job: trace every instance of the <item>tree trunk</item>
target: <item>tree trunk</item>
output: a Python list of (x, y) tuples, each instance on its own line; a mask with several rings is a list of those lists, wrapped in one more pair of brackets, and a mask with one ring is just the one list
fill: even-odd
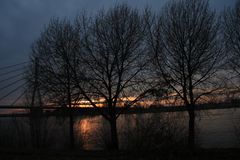
[(72, 150), (75, 146), (74, 139), (74, 125), (72, 111), (72, 107), (70, 107), (69, 110), (69, 132), (70, 136), (69, 134), (70, 138), (70, 147)]
[(118, 138), (117, 129), (116, 118), (112, 118), (110, 122), (111, 132), (111, 150), (118, 150), (119, 149), (119, 145)]
[(74, 123), (73, 119), (72, 106), (71, 88), (71, 84), (70, 81), (71, 83), (69, 68), (71, 68), (67, 65), (66, 69), (67, 69), (67, 93), (69, 112), (69, 129), (70, 143), (70, 147), (71, 149), (75, 148), (74, 137)]
[(194, 149), (195, 147), (195, 117), (194, 106), (191, 105), (188, 110), (189, 118), (189, 126), (188, 141), (188, 146), (190, 149)]

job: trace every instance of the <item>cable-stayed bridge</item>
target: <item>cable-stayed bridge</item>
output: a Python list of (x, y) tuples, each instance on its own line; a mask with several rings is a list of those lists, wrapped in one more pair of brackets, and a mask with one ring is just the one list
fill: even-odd
[[(0, 115), (4, 115), (4, 112), (6, 115), (10, 115), (14, 112), (24, 110), (25, 114), (18, 114), (21, 115), (25, 115), (27, 110), (28, 114), (30, 110), (36, 110), (40, 109), (45, 111), (59, 109), (59, 106), (53, 105), (43, 105), (45, 106), (34, 105), (34, 93), (32, 93), (34, 89), (30, 88), (29, 89), (28, 82), (29, 78), (27, 76), (29, 75), (27, 75), (30, 69), (30, 62), (28, 61), (24, 61), (26, 62), (22, 62), (15, 64), (0, 67)], [(179, 108), (179, 106), (174, 106), (170, 107), (164, 107), (160, 109), (158, 108), (154, 109), (150, 109), (144, 110), (140, 107), (140, 109), (136, 109), (136, 107), (134, 111), (127, 111), (130, 113), (146, 113), (153, 112), (176, 111), (185, 111), (184, 107)], [(78, 108), (78, 110), (82, 110), (81, 113), (89, 114), (99, 114), (98, 111), (95, 112), (93, 108), (89, 108), (85, 107), (87, 108), (83, 109)], [(239, 107), (239, 105), (235, 106), (234, 105), (230, 105), (222, 104), (221, 107), (218, 106), (217, 108), (232, 108)], [(216, 107), (214, 106), (209, 106), (205, 107), (200, 105), (199, 109), (213, 109)], [(30, 102), (27, 102), (26, 99), (30, 94)], [(85, 104), (82, 105), (88, 105), (89, 107), (89, 103)], [(77, 106), (75, 103), (73, 106)], [(29, 93), (29, 95), (26, 94)], [(34, 80), (34, 75), (33, 78)]]
[(23, 100), (28, 88), (27, 87), (26, 70), (29, 63), (29, 62), (25, 61), (27, 62), (23, 62), (11, 65), (0, 67), (0, 105), (5, 105), (10, 106), (19, 105), (19, 104), (23, 105)]

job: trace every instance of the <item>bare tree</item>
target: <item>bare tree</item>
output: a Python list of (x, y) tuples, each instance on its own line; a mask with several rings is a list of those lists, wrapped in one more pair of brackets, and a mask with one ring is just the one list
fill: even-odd
[(189, 131), (188, 140), (190, 148), (195, 146), (195, 104), (199, 101), (201, 97), (212, 92), (211, 88), (205, 86), (214, 87), (210, 82), (212, 78), (215, 74), (219, 63), (219, 59), (222, 53), (220, 48), (218, 32), (218, 19), (215, 12), (211, 11), (207, 0), (174, 0), (167, 4), (159, 16), (150, 16), (149, 11), (146, 17), (148, 23), (149, 35), (149, 44), (154, 57), (153, 61), (156, 68), (156, 74), (168, 84), (175, 93), (179, 96), (186, 107), (189, 115)]
[[(71, 102), (78, 100), (80, 96), (96, 109), (109, 122), (111, 131), (111, 148), (116, 151), (119, 147), (117, 129), (117, 119), (123, 110), (129, 108), (151, 91), (150, 83), (146, 84), (146, 78), (147, 76), (145, 68), (149, 61), (146, 55), (145, 27), (143, 19), (137, 10), (131, 8), (126, 5), (118, 5), (106, 11), (100, 10), (95, 17), (89, 17), (84, 14), (76, 18), (75, 23), (72, 24), (67, 21), (52, 20), (39, 39), (35, 44), (33, 48), (33, 56), (39, 58), (40, 71), (39, 76), (42, 87), (46, 92), (49, 98), (50, 102), (62, 103), (71, 107)], [(103, 107), (108, 109), (101, 109), (99, 104), (100, 100), (104, 102)], [(74, 125), (73, 124), (70, 115), (70, 126)], [(121, 106), (121, 110), (117, 108)], [(70, 130), (73, 133), (72, 127)]]
[[(102, 10), (98, 12), (97, 16), (90, 20), (84, 21), (82, 17), (78, 19), (78, 24), (82, 24), (84, 35), (83, 45), (84, 47), (80, 56), (83, 65), (81, 72), (79, 69), (78, 73), (82, 73), (79, 79), (76, 72), (75, 77), (78, 83), (78, 87), (84, 97), (94, 108), (98, 109), (101, 113), (109, 122), (111, 130), (111, 148), (116, 151), (119, 147), (117, 129), (117, 119), (121, 113), (117, 111), (117, 107), (122, 105), (123, 108), (128, 108), (141, 99), (147, 92), (145, 83), (144, 68), (147, 63), (146, 54), (145, 33), (145, 28), (143, 24), (143, 20), (137, 10), (135, 10), (125, 5), (118, 5), (106, 11)], [(103, 112), (93, 100), (103, 99), (107, 108), (107, 112)]]
[(240, 32), (240, 1), (238, 0), (234, 8), (229, 8), (224, 11), (223, 18), (224, 22), (223, 26), (223, 30), (225, 43), (225, 52), (227, 53), (229, 62), (230, 68), (233, 69), (238, 76), (240, 75)]
[[(79, 48), (80, 43), (79, 34), (79, 29), (66, 20), (52, 19), (48, 25), (42, 33), (39, 39), (33, 44), (32, 51), (32, 60), (34, 63), (37, 58), (38, 64), (38, 71), (37, 76), (38, 82), (38, 86), (40, 89), (41, 95), (43, 96), (45, 104), (51, 104), (69, 107), (70, 131), (70, 143), (71, 147), (74, 147), (73, 118), (72, 111), (73, 103), (78, 100), (80, 95), (75, 86), (72, 76), (72, 67), (76, 70), (79, 66), (77, 58), (77, 54), (79, 54)], [(33, 75), (29, 73), (28, 77), (31, 86), (35, 86), (34, 82), (30, 80), (35, 78), (36, 73)], [(71, 62), (71, 68), (68, 66)]]

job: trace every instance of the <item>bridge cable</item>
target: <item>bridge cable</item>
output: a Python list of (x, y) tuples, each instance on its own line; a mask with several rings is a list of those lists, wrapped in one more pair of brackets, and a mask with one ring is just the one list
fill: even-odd
[(15, 92), (21, 88), (28, 83), (26, 82), (16, 88), (12, 90), (5, 95), (1, 97), (0, 98), (0, 102), (2, 100), (8, 96)]
[(30, 61), (26, 61), (24, 62), (12, 65), (1, 67), (0, 70), (3, 70), (8, 68), (12, 68), (16, 66), (17, 66), (28, 63)]

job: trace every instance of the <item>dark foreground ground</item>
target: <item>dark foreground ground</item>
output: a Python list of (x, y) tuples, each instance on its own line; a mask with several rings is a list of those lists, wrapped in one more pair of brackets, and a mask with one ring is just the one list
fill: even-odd
[(166, 150), (168, 151), (120, 151), (116, 152), (108, 151), (76, 151), (78, 150), (73, 151), (61, 150), (55, 151), (57, 150), (16, 150), (0, 149), (0, 160), (116, 160), (134, 160), (132, 159), (141, 160), (240, 160), (240, 149), (198, 149), (194, 151), (187, 151), (183, 149), (172, 151)]

